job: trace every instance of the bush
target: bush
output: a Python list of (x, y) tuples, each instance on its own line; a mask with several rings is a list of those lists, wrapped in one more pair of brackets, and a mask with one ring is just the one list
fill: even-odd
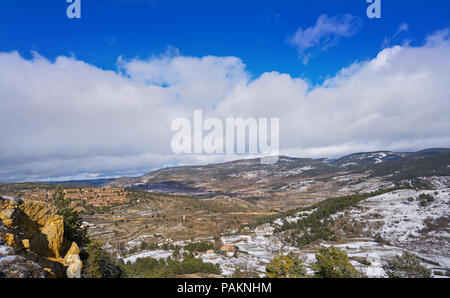
[(238, 267), (231, 276), (231, 278), (244, 278), (244, 274)]
[(359, 278), (366, 277), (361, 272), (357, 271), (349, 261), (347, 254), (343, 251), (333, 246), (329, 248), (324, 247), (319, 250), (315, 255), (316, 259), (316, 263), (311, 266), (315, 273), (316, 277), (329, 278)]
[(244, 270), (243, 272), (240, 268), (237, 268), (231, 276), (231, 278), (259, 278), (259, 276), (256, 272), (248, 270)]
[(424, 207), (428, 205), (430, 203), (434, 201), (435, 201), (435, 199), (432, 195), (428, 194), (421, 194), (420, 196), (419, 194), (420, 206)]
[(182, 273), (181, 264), (169, 258), (167, 261), (163, 259), (159, 260), (153, 258), (147, 257), (149, 258), (139, 258), (133, 263), (129, 262), (124, 265), (125, 271), (125, 276), (132, 278), (172, 278)]
[(386, 240), (379, 234), (378, 233), (375, 237), (375, 242), (382, 245), (390, 245), (390, 243)]
[(82, 276), (86, 278), (120, 278), (123, 274), (123, 269), (117, 264), (114, 261), (111, 257), (102, 247), (100, 241), (91, 241), (86, 248), (84, 252), (87, 256), (86, 260), (83, 263)]
[(144, 250), (148, 249), (149, 246), (147, 245), (149, 244), (144, 241), (141, 241), (140, 246), (140, 250)]
[(281, 254), (275, 257), (271, 262), (271, 263), (266, 266), (266, 277), (271, 278), (298, 278), (306, 276), (306, 270), (300, 258), (292, 253), (287, 254), (289, 255), (283, 255)]
[(388, 276), (391, 278), (431, 278), (431, 270), (430, 270), (422, 265), (419, 258), (412, 254), (405, 251), (402, 256), (397, 255), (393, 259), (389, 260), (383, 268)]
[(190, 243), (185, 246), (184, 245), (184, 249), (190, 252), (205, 252), (208, 250), (213, 249), (213, 244), (210, 242), (197, 242), (195, 243)]
[(184, 260), (180, 262), (170, 258), (166, 260), (162, 259), (158, 260), (149, 257), (145, 258), (139, 258), (133, 263), (129, 262), (124, 265), (125, 272), (126, 277), (137, 278), (172, 278), (182, 274), (205, 273), (220, 274), (221, 270), (218, 264), (206, 263), (201, 259), (196, 258), (192, 255), (186, 253), (184, 256)]
[(181, 264), (182, 270), (184, 274), (201, 273), (205, 273), (220, 274), (221, 272), (220, 266), (217, 264), (207, 263), (203, 262), (203, 260), (199, 258), (195, 258), (191, 256), (185, 257)]

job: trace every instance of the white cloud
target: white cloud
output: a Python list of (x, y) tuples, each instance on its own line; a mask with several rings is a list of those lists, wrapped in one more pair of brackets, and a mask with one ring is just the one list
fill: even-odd
[(432, 34), (427, 36), (426, 38), (426, 42), (428, 46), (438, 46), (448, 41), (450, 37), (450, 30), (449, 28), (445, 28), (445, 29), (437, 31)]
[(212, 105), (219, 101), (231, 91), (236, 86), (247, 81), (250, 75), (245, 72), (245, 66), (239, 58), (233, 57), (223, 57), (205, 56), (201, 58), (180, 56), (178, 51), (173, 49), (158, 57), (153, 57), (145, 61), (136, 59), (129, 61), (120, 58), (118, 63), (121, 70), (129, 76), (133, 81), (144, 83), (150, 85), (163, 86), (170, 97), (185, 106), (207, 109), (211, 109)]
[(450, 44), (447, 30), (428, 36), (426, 43), (420, 47), (398, 46), (382, 50), (374, 59), (353, 64), (319, 86), (311, 88), (305, 80), (276, 72), (265, 73), (252, 80), (240, 59), (233, 57), (185, 57), (177, 55), (165, 55), (144, 60), (119, 60), (119, 71), (106, 71), (73, 58), (63, 57), (50, 61), (36, 54), (32, 60), (25, 59), (15, 52), (0, 54), (0, 180), (38, 179), (52, 177), (83, 177), (139, 174), (167, 164), (188, 164), (230, 160), (239, 156), (219, 155), (172, 155), (169, 142), (174, 134), (170, 129), (171, 120), (180, 116), (191, 116), (194, 108), (203, 108), (205, 117), (280, 117), (280, 153), (303, 157), (331, 157), (358, 151), (383, 150), (412, 150), (430, 147), (450, 147), (450, 100)]
[(394, 44), (400, 44), (400, 40), (403, 45), (407, 45), (410, 41), (408, 39), (404, 39), (403, 33), (408, 32), (409, 30), (409, 25), (406, 23), (401, 23), (395, 33), (391, 36), (384, 39), (381, 47), (384, 48), (390, 47)]
[(304, 29), (300, 27), (292, 37), (288, 40), (291, 45), (295, 46), (306, 65), (310, 58), (334, 45), (343, 37), (348, 37), (356, 34), (362, 24), (362, 20), (359, 18), (349, 14), (337, 15), (333, 17), (329, 17), (325, 14), (318, 17), (315, 25)]
[(395, 36), (396, 36), (402, 32), (406, 32), (409, 31), (409, 25), (407, 23), (403, 23), (399, 25), (399, 27), (394, 35)]

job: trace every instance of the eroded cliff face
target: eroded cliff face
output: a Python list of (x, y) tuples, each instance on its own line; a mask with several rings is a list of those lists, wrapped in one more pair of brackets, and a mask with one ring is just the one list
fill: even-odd
[(63, 217), (57, 214), (57, 210), (52, 206), (44, 202), (32, 201), (0, 197), (0, 277), (80, 277), (82, 265), (79, 256), (80, 250), (75, 242), (71, 242), (64, 238), (64, 230)]

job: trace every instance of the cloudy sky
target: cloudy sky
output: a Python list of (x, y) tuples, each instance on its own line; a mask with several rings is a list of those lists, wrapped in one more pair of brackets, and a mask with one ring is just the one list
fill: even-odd
[(176, 155), (171, 152), (171, 120), (181, 116), (192, 118), (194, 109), (201, 109), (206, 117), (278, 117), (280, 121), (280, 149), (282, 154), (301, 157), (335, 157), (354, 152), (380, 150), (410, 151), (433, 147), (450, 147), (450, 5), (448, 1), (437, 1), (440, 5), (423, 4), (418, 1), (400, 1), (382, 6), (382, 18), (378, 20), (367, 19), (365, 1), (282, 1), (257, 6), (255, 1), (216, 1), (149, 1), (82, 1), (82, 20), (70, 20), (65, 15), (65, 1), (51, 1), (41, 5), (34, 2), (4, 0), (0, 5), (0, 169), (0, 181), (13, 181), (59, 179), (79, 179), (141, 174), (168, 165), (218, 162), (246, 156), (214, 155)]

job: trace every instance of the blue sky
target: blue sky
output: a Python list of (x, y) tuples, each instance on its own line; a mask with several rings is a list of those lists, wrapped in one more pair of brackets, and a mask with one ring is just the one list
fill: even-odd
[[(0, 5), (0, 51), (17, 51), (28, 58), (32, 49), (50, 59), (63, 55), (74, 55), (79, 59), (105, 69), (116, 69), (117, 58), (122, 55), (127, 58), (145, 58), (166, 51), (168, 46), (176, 47), (182, 55), (199, 57), (207, 55), (240, 57), (252, 74), (257, 76), (264, 72), (273, 70), (318, 82), (353, 62), (373, 58), (381, 48), (384, 39), (393, 35), (402, 23), (408, 23), (408, 30), (394, 43), (409, 39), (413, 45), (422, 43), (425, 36), (431, 32), (450, 26), (450, 2), (445, 0), (426, 1), (412, 0), (382, 0), (382, 19), (368, 19), (366, 13), (367, 3), (363, 0), (266, 1), (252, 0), (203, 1), (165, 0), (82, 0), (82, 16), (80, 20), (67, 18), (65, 12), (68, 5), (65, 0), (47, 0), (43, 1), (27, 0), (1, 0)], [(331, 17), (338, 14), (350, 14), (362, 20), (362, 25), (355, 35), (341, 40), (333, 47), (311, 59), (304, 65), (297, 52), (287, 41), (298, 29), (313, 26), (321, 13)]]
[(176, 154), (171, 146), (175, 132), (172, 128), (173, 120), (182, 117), (192, 120), (194, 110), (202, 110), (207, 118), (278, 118), (280, 126), (278, 135), (280, 154), (298, 157), (338, 157), (355, 152), (384, 150), (412, 151), (435, 147), (450, 147), (450, 7), (450, 1), (381, 0), (381, 19), (369, 19), (366, 14), (368, 3), (364, 0), (311, 0), (307, 1), (217, 0), (81, 0), (81, 19), (66, 18), (66, 0), (0, 0), (0, 181), (24, 181), (96, 178), (137, 175), (169, 165), (204, 164), (248, 157), (244, 154)]

